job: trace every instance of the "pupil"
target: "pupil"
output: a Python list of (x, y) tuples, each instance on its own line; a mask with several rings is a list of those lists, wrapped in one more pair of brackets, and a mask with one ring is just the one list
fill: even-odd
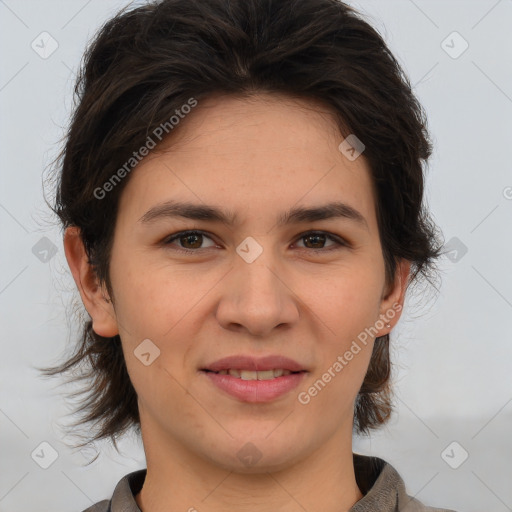
[(200, 248), (201, 244), (201, 239), (199, 238), (203, 236), (200, 234), (188, 234), (190, 235), (186, 235), (181, 239), (187, 241), (184, 245), (186, 246), (189, 240), (194, 239), (199, 240), (199, 241), (198, 245), (194, 245), (194, 242), (192, 242), (193, 247), (190, 248)]
[[(319, 238), (323, 238), (326, 236), (324, 235), (319, 234), (315, 234), (313, 235), (309, 235), (306, 237), (306, 241), (308, 239), (314, 239), (318, 240)], [(318, 242), (321, 246), (323, 242), (321, 240), (320, 242)], [(313, 242), (313, 246), (315, 243), (315, 242)], [(317, 248), (316, 246), (315, 248)]]

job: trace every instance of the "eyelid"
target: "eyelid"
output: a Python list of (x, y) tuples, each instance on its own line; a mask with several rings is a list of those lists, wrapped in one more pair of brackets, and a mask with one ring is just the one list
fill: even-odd
[(326, 252), (330, 250), (335, 250), (343, 247), (347, 248), (352, 246), (347, 240), (340, 236), (335, 234), (328, 231), (318, 230), (308, 230), (303, 232), (296, 236), (296, 240), (300, 240), (308, 235), (324, 235), (328, 239), (335, 242), (336, 246), (332, 246), (329, 248), (311, 249), (306, 247), (302, 247), (299, 249), (316, 252)]
[[(318, 230), (307, 230), (295, 236), (293, 240), (299, 240), (309, 235), (323, 235), (328, 239), (335, 243), (337, 245), (329, 247), (316, 249), (304, 247), (299, 247), (300, 250), (316, 253), (324, 253), (333, 250), (338, 250), (342, 248), (350, 248), (351, 244), (344, 238), (328, 231)], [(176, 232), (167, 236), (160, 242), (165, 246), (170, 246), (176, 240), (184, 236), (191, 234), (198, 234), (209, 239), (216, 243), (212, 234), (199, 229), (189, 229)], [(212, 248), (210, 247), (195, 249), (188, 249), (177, 246), (172, 248), (173, 250), (190, 254), (191, 253), (198, 253), (202, 250)]]
[[(187, 235), (198, 234), (211, 240), (216, 243), (212, 235), (205, 231), (197, 229), (189, 229), (187, 230), (179, 231), (167, 236), (162, 240), (162, 244), (165, 246), (171, 245), (173, 241)], [(192, 249), (188, 249), (180, 247), (174, 247), (174, 249), (179, 251), (188, 253), (197, 252), (208, 248)]]

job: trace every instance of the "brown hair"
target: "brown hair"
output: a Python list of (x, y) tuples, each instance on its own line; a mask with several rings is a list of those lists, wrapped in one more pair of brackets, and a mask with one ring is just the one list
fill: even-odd
[[(337, 0), (165, 0), (118, 13), (101, 28), (85, 53), (75, 88), (76, 104), (63, 149), (57, 161), (58, 179), (54, 209), (64, 228), (78, 225), (90, 263), (113, 297), (109, 276), (109, 261), (119, 197), (130, 176), (126, 176), (109, 191), (107, 199), (99, 200), (97, 192), (146, 140), (148, 136), (193, 97), (198, 101), (216, 93), (248, 96), (259, 91), (278, 93), (322, 102), (336, 116), (342, 135), (355, 134), (365, 145), (364, 156), (369, 164), (376, 196), (377, 217), (388, 283), (394, 278), (398, 258), (412, 261), (410, 284), (421, 276), (431, 282), (435, 259), (442, 253), (437, 229), (424, 205), (424, 164), (432, 152), (425, 114), (413, 93), (409, 81), (379, 34), (352, 8)], [(79, 411), (84, 416), (75, 424), (94, 422), (96, 427), (90, 440), (110, 437), (116, 446), (116, 438), (133, 426), (141, 433), (136, 393), (128, 376), (119, 336), (104, 338), (94, 333), (90, 318), (84, 322), (82, 335), (69, 359), (55, 367), (42, 369), (47, 376), (73, 370), (71, 380), (84, 379), (88, 384), (78, 394), (84, 394)], [(376, 338), (370, 365), (355, 403), (354, 430), (364, 434), (386, 422), (391, 413), (389, 335)]]

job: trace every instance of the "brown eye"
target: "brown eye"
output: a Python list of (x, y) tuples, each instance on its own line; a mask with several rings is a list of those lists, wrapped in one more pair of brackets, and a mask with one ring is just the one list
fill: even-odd
[[(198, 231), (185, 231), (183, 232), (176, 233), (170, 236), (164, 241), (164, 245), (169, 246), (178, 251), (189, 252), (198, 252), (202, 249), (205, 249), (216, 246), (211, 238), (203, 233)], [(202, 245), (208, 240), (210, 240), (210, 244), (205, 246)]]
[(309, 248), (316, 248), (314, 249), (322, 248), (325, 243), (327, 237), (323, 234), (311, 234), (306, 236), (302, 238), (307, 241), (313, 245), (313, 247), (308, 246), (308, 243), (304, 244)]
[[(303, 240), (306, 249), (310, 249), (315, 250), (324, 249), (323, 252), (335, 249), (338, 249), (345, 246), (349, 246), (344, 241), (335, 235), (323, 232), (311, 232), (301, 235), (299, 240)], [(327, 241), (333, 242), (327, 246), (325, 245)]]
[(192, 234), (187, 234), (180, 237), (179, 240), (182, 245), (184, 248), (193, 249), (197, 249), (201, 247), (202, 243), (202, 236), (203, 235), (194, 233)]

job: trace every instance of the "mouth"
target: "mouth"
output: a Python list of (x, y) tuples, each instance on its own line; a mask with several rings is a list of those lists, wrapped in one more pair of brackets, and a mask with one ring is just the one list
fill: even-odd
[(308, 373), (307, 371), (291, 371), (287, 369), (275, 369), (260, 371), (237, 369), (226, 369), (215, 371), (205, 369), (198, 372), (206, 377), (206, 381), (213, 385), (213, 389), (216, 389), (224, 395), (235, 399), (240, 402), (259, 404), (268, 403), (287, 395), (299, 386)]
[(280, 369), (272, 369), (260, 371), (237, 369), (226, 369), (215, 371), (206, 369), (200, 370), (206, 372), (221, 375), (228, 375), (235, 378), (247, 381), (252, 381), (256, 380), (260, 381), (267, 380), (272, 380), (280, 377), (287, 376), (292, 374), (305, 373), (305, 370), (299, 371), (293, 371), (286, 369), (278, 368)]
[(285, 374), (307, 371), (306, 367), (294, 360), (283, 355), (269, 355), (262, 357), (256, 357), (249, 355), (240, 354), (222, 358), (205, 366), (200, 370), (218, 373), (223, 372), (231, 373), (231, 376), (246, 380), (258, 378), (259, 373), (263, 379), (275, 377), (269, 373), (274, 371), (276, 378)]
[(300, 384), (309, 372), (303, 365), (292, 359), (278, 354), (256, 357), (249, 355), (240, 354), (222, 358), (200, 369), (200, 373), (207, 377), (206, 382), (213, 384), (215, 389), (226, 395), (236, 398), (239, 402), (260, 403), (269, 402), (288, 394)]

